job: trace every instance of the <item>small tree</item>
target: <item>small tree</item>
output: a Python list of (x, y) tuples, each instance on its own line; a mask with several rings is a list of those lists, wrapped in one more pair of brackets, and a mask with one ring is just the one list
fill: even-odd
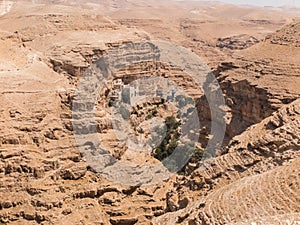
[[(178, 129), (180, 126), (181, 125), (180, 122), (178, 122), (174, 116), (170, 116), (172, 117), (168, 117), (165, 119), (166, 129), (166, 133), (165, 137), (158, 147), (155, 150), (153, 154), (153, 156), (157, 159), (161, 161), (163, 160), (172, 154), (177, 147), (180, 135), (180, 133)], [(158, 129), (158, 132), (162, 131)]]

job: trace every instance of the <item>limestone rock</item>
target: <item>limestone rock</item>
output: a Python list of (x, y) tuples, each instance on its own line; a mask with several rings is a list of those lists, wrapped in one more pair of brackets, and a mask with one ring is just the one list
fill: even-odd
[(239, 50), (248, 48), (255, 44), (256, 44), (260, 41), (256, 38), (248, 35), (238, 35), (236, 36), (220, 38), (217, 41), (217, 47), (222, 48), (226, 48), (234, 50), (240, 49)]
[(139, 220), (136, 218), (132, 218), (120, 217), (118, 218), (111, 218), (110, 220), (111, 224), (116, 225), (132, 225), (137, 224), (135, 223)]
[(81, 178), (86, 174), (87, 170), (87, 165), (84, 163), (73, 163), (61, 169), (60, 174), (60, 175), (63, 179), (76, 180)]
[[(1, 1), (0, 14), (7, 13), (0, 17), (0, 195), (0, 223), (9, 224), (120, 224), (165, 225), (184, 224), (192, 225), (205, 224), (289, 224), (299, 220), (299, 102), (299, 58), (299, 21), (285, 26), (295, 16), (279, 11), (214, 3), (175, 1), (110, 1), (25, 0), (13, 2), (11, 9), (10, 1)], [(204, 149), (210, 137), (211, 112), (203, 94), (190, 75), (177, 65), (148, 61), (123, 67), (123, 59), (148, 59), (158, 53), (136, 44), (134, 54), (124, 51), (124, 46), (149, 40), (162, 39), (182, 45), (198, 55), (212, 70), (222, 89), (227, 106), (223, 107), (218, 119), (226, 119), (226, 137), (217, 157), (203, 164), (194, 161), (189, 167), (187, 174), (171, 174), (163, 167), (152, 167), (158, 162), (140, 147), (127, 151), (127, 139), (114, 134), (108, 98), (112, 80), (107, 81), (107, 86), (97, 94), (97, 101), (76, 101), (78, 86), (82, 77), (90, 72), (89, 66), (110, 51), (114, 51), (118, 68), (113, 75), (124, 83), (130, 83), (139, 78), (156, 76), (174, 82), (199, 103), (198, 108), (201, 124), (199, 145)], [(158, 103), (151, 99), (150, 104), (137, 112), (136, 123), (143, 121), (146, 113)], [(88, 141), (90, 137), (83, 135), (81, 140), (75, 139), (75, 134), (91, 132), (103, 146)], [(80, 130), (75, 128), (73, 121), (83, 116), (95, 116), (95, 121), (83, 119), (78, 121)], [(157, 114), (173, 114), (172, 108), (168, 106), (166, 110), (157, 109)], [(97, 86), (99, 82), (87, 82), (87, 86)], [(122, 167), (120, 163), (128, 162), (128, 167)], [(265, 31), (274, 32), (266, 37)], [(144, 129), (148, 135), (150, 129)]]

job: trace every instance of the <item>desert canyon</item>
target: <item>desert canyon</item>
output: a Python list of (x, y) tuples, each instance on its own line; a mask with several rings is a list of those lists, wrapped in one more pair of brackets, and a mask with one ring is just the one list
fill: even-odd
[[(234, 5), (217, 2), (158, 0), (41, 0), (21, 1), (1, 1), (0, 6), (0, 220), (0, 225), (177, 225), (295, 225), (300, 224), (300, 13), (295, 9), (276, 9)], [(74, 120), (78, 117), (74, 112), (74, 105), (87, 109), (89, 105), (76, 100), (76, 91), (83, 76), (97, 60), (107, 53), (128, 44), (148, 42), (162, 40), (181, 46), (197, 55), (212, 73), (217, 81), (224, 97), (224, 139), (217, 149), (217, 155), (204, 162), (193, 157), (182, 170), (167, 177), (156, 183), (147, 178), (142, 185), (117, 183), (98, 173), (79, 148), (75, 137)], [(189, 75), (180, 68), (157, 61), (147, 61), (126, 66), (113, 75), (114, 79), (110, 83), (118, 82), (125, 85), (145, 76), (155, 76), (167, 78), (187, 92), (195, 103), (201, 124), (198, 143), (199, 149), (204, 150), (210, 137), (212, 114), (203, 91), (197, 87)], [(115, 136), (108, 99), (112, 96), (108, 94), (95, 102), (95, 129), (108, 153), (121, 162), (128, 160), (141, 165), (157, 162), (152, 154), (137, 150), (134, 155), (127, 150), (126, 143)], [(129, 114), (133, 125), (168, 118), (173, 115), (172, 107), (163, 101), (157, 99), (137, 106)], [(154, 53), (140, 45), (130, 57), (149, 56)], [(113, 93), (110, 85), (102, 93)], [(115, 54), (118, 58), (122, 54), (116, 50)]]

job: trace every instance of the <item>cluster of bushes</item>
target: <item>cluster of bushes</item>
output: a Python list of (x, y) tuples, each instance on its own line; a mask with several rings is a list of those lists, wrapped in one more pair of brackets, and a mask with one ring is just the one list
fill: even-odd
[[(155, 148), (154, 149), (152, 156), (161, 161), (164, 165), (171, 172), (175, 172), (181, 169), (181, 172), (185, 170), (181, 168), (189, 162), (195, 163), (200, 162), (204, 155), (204, 151), (196, 147), (193, 142), (187, 142), (183, 144), (179, 142), (180, 137), (181, 133), (180, 129), (181, 123), (180, 119), (174, 116), (170, 116), (165, 119), (165, 128), (159, 127), (155, 130), (158, 136), (154, 136), (150, 142), (154, 145), (159, 142), (159, 146), (151, 146)], [(176, 96), (176, 99), (179, 105), (179, 106), (183, 107), (187, 105), (193, 103), (191, 99), (184, 96)], [(121, 105), (119, 109), (119, 112), (125, 120), (129, 120), (131, 113), (126, 107)], [(148, 113), (144, 119), (148, 120), (158, 115), (157, 109), (151, 109)], [(189, 115), (194, 109), (193, 107), (190, 107), (185, 114)], [(142, 127), (137, 130), (135, 126), (135, 131), (139, 133), (143, 133)], [(162, 142), (159, 140), (163, 138)]]
[(191, 142), (187, 142), (177, 147), (176, 151), (175, 153), (174, 151), (172, 156), (168, 158), (163, 160), (162, 162), (167, 169), (171, 172), (173, 172), (184, 173), (186, 168), (187, 163), (190, 162), (196, 163), (201, 161), (202, 157), (203, 157), (204, 151), (198, 148)]
[[(167, 117), (165, 122), (166, 126), (166, 131), (161, 131), (165, 132), (165, 136), (162, 142), (157, 146), (153, 152), (153, 157), (161, 161), (164, 165), (171, 172), (175, 172), (181, 169), (185, 165), (189, 162), (200, 162), (203, 156), (204, 152), (202, 149), (197, 148), (193, 142), (187, 142), (183, 144), (179, 143), (181, 133), (179, 130), (181, 123), (173, 116)], [(183, 168), (182, 172), (185, 169)], [(162, 135), (164, 134), (159, 134)]]
[(180, 134), (179, 128), (181, 124), (177, 120), (174, 116), (170, 116), (172, 117), (167, 117), (165, 121), (166, 129), (165, 133), (166, 131), (165, 137), (161, 143), (156, 148), (153, 153), (153, 156), (157, 159), (161, 161), (171, 155), (176, 148), (177, 147), (180, 136), (181, 132)]

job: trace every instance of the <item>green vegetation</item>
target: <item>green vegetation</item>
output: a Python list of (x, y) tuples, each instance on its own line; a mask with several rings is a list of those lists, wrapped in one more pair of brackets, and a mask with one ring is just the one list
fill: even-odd
[(176, 119), (174, 116), (170, 116), (172, 117), (167, 117), (165, 121), (166, 127), (167, 128), (165, 138), (155, 150), (153, 156), (157, 159), (161, 161), (171, 155), (176, 148), (178, 144), (178, 142), (180, 135), (179, 128), (181, 124)]
[[(165, 121), (166, 127), (166, 131), (158, 127), (156, 131), (161, 137), (165, 132), (165, 137), (161, 143), (156, 148), (153, 153), (153, 156), (157, 159), (163, 162), (164, 166), (171, 172), (175, 172), (184, 165), (188, 162), (192, 162), (196, 163), (201, 161), (204, 153), (203, 150), (196, 147), (193, 142), (187, 142), (183, 144), (179, 144), (180, 134), (179, 128), (182, 124), (173, 116), (171, 117), (167, 117)], [(179, 173), (184, 171), (184, 167), (180, 172)], [(176, 153), (175, 151), (176, 148)]]
[(204, 151), (203, 150), (196, 147), (195, 147), (193, 155), (191, 159), (195, 161), (196, 162), (197, 162), (201, 161), (204, 155)]
[(145, 120), (149, 120), (153, 118), (153, 115), (152, 114), (148, 114), (145, 118)]
[(177, 146), (176, 152), (173, 152), (173, 154), (171, 157), (164, 160), (163, 161), (164, 166), (171, 172), (177, 172), (177, 170), (179, 174), (181, 174), (185, 173), (185, 166), (188, 162), (192, 162), (196, 163), (200, 161), (201, 161), (203, 155), (203, 151), (200, 149), (194, 146), (193, 142), (188, 142), (184, 144)]
[[(155, 133), (148, 142), (154, 149), (152, 156), (157, 159), (161, 161), (164, 165), (171, 172), (175, 172), (181, 169), (178, 173), (184, 173), (186, 168), (180, 169), (189, 162), (198, 163), (203, 157), (203, 151), (195, 146), (194, 142), (189, 142), (182, 143), (179, 141), (182, 134), (180, 130), (181, 123), (180, 112), (179, 110), (176, 116), (170, 116), (165, 119), (165, 126), (158, 126), (154, 128)], [(180, 108), (193, 104), (193, 100), (182, 95), (176, 96), (176, 100)], [(144, 116), (144, 120), (149, 120), (159, 115), (157, 108), (151, 108), (153, 109), (144, 110), (140, 116)], [(131, 112), (127, 108), (125, 105), (120, 105), (119, 112), (125, 120), (130, 120)], [(133, 127), (134, 131), (138, 134), (145, 133), (142, 127), (138, 126), (131, 121), (130, 122)], [(128, 92), (124, 91), (123, 90), (122, 95), (123, 102), (130, 101)], [(149, 105), (145, 103), (142, 105), (137, 105), (136, 110), (132, 112), (134, 114), (138, 115), (137, 110), (141, 110)], [(183, 115), (188, 116), (194, 111), (194, 107), (186, 107), (186, 111)], [(164, 103), (163, 106), (168, 107)]]

